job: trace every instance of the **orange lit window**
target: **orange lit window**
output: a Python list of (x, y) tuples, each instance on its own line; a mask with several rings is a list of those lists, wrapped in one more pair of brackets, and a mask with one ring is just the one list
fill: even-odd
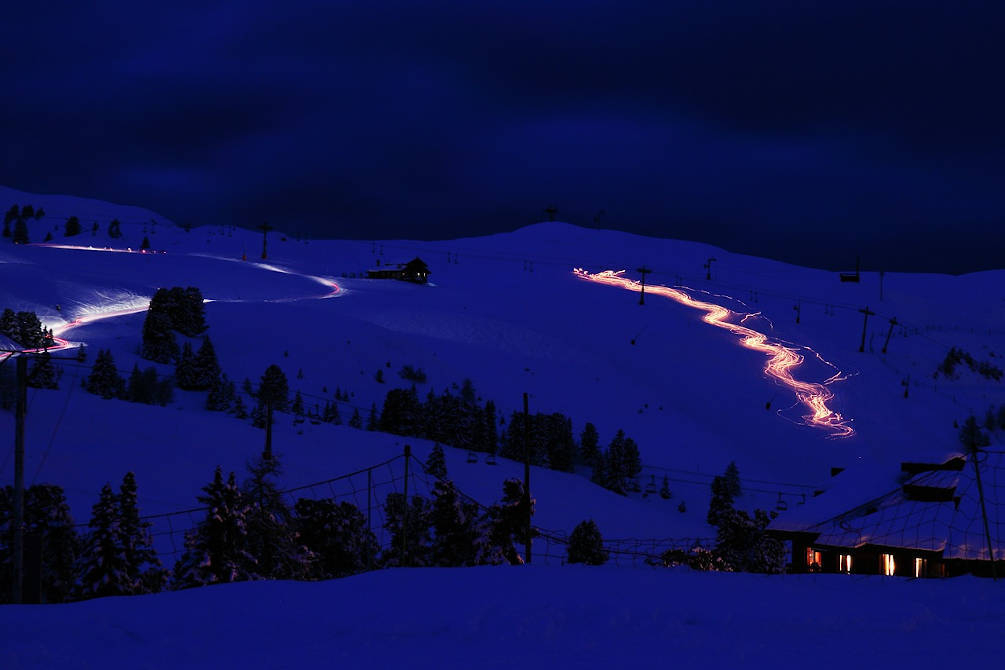
[(925, 558), (917, 557), (914, 560), (914, 574), (915, 578), (922, 578), (926, 576), (927, 570), (927, 561)]
[(848, 554), (839, 554), (839, 571), (845, 573), (851, 573), (852, 569), (852, 555)]
[(814, 570), (819, 570), (822, 563), (822, 556), (821, 552), (813, 550), (814, 549), (808, 547), (806, 550), (806, 564), (809, 569)]
[(881, 555), (881, 562), (883, 574), (887, 576), (891, 576), (895, 575), (895, 566), (894, 555), (885, 553)]

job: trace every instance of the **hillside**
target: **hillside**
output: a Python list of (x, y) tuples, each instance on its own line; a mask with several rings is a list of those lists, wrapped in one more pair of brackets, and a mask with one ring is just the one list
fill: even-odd
[[(110, 241), (103, 232), (53, 240), (55, 245), (0, 246), (0, 306), (33, 310), (55, 330), (80, 317), (99, 319), (68, 331), (69, 341), (112, 350), (120, 371), (129, 372), (137, 358), (143, 314), (99, 317), (142, 308), (158, 286), (197, 285), (206, 297), (209, 329), (223, 368), (233, 380), (258, 379), (267, 364), (278, 363), (309, 402), (323, 402), (337, 386), (353, 393), (341, 415), (380, 405), (388, 388), (407, 385), (396, 373), (406, 364), (427, 372), (420, 396), (470, 378), (482, 399), (492, 399), (506, 418), (529, 392), (532, 412), (562, 412), (572, 417), (577, 437), (586, 421), (594, 422), (605, 445), (619, 427), (639, 443), (644, 465), (643, 482), (670, 477), (673, 499), (619, 497), (589, 483), (586, 472), (567, 474), (535, 468), (534, 489), (541, 526), (567, 531), (580, 519), (593, 517), (607, 537), (693, 537), (711, 534), (704, 522), (709, 478), (735, 460), (747, 485), (741, 506), (773, 507), (779, 497), (795, 506), (816, 488), (826, 488), (831, 466), (887, 467), (899, 459), (938, 459), (958, 449), (953, 421), (1005, 400), (1002, 384), (964, 373), (957, 381), (931, 376), (952, 345), (1000, 365), (1005, 351), (1005, 303), (1000, 300), (1005, 271), (956, 276), (886, 274), (880, 302), (878, 274), (864, 272), (860, 284), (839, 283), (836, 274), (728, 253), (705, 245), (546, 222), (501, 235), (450, 241), (298, 241), (278, 231), (269, 234), (269, 260), (259, 263), (262, 234), (228, 227), (205, 227), (184, 231), (149, 212), (105, 204), (15, 193), (13, 197), (55, 213), (120, 218), (124, 237)], [(263, 434), (248, 423), (200, 409), (206, 395), (179, 391), (169, 408), (143, 406), (89, 396), (77, 386), (86, 369), (68, 364), (60, 391), (32, 391), (27, 443), (28, 480), (57, 482), (66, 489), (76, 518), (83, 520), (101, 484), (136, 470), (144, 513), (188, 508), (216, 465), (239, 471), (261, 448)], [(635, 293), (586, 281), (572, 270), (629, 270), (651, 267), (648, 284), (685, 285), (689, 294), (737, 312), (735, 318), (806, 359), (793, 375), (814, 384), (831, 379), (829, 409), (839, 412), (855, 433), (839, 438), (819, 427), (803, 425), (804, 408), (793, 393), (764, 374), (765, 354), (740, 347), (736, 335), (703, 323), (697, 310), (651, 294), (642, 308)], [(276, 446), (285, 464), (284, 484), (293, 487), (347, 472), (399, 454), (406, 441), (424, 458), (430, 443), (331, 425), (292, 425), (286, 418), (276, 427)], [(519, 463), (466, 463), (465, 453), (449, 453), (449, 470), (461, 489), (487, 504), (498, 497), (502, 478), (522, 473)], [(418, 254), (432, 269), (430, 286), (359, 278), (369, 266), (407, 261)], [(101, 248), (134, 249), (153, 229), (146, 215), (159, 221), (151, 246), (164, 254), (108, 253)], [(864, 306), (872, 308), (864, 353), (858, 353)], [(886, 354), (880, 353), (892, 317), (899, 319)], [(0, 432), (12, 433), (12, 416), (1, 413)], [(0, 476), (11, 475), (7, 452)], [(714, 256), (708, 281), (702, 265)], [(33, 222), (33, 241), (45, 227)]]

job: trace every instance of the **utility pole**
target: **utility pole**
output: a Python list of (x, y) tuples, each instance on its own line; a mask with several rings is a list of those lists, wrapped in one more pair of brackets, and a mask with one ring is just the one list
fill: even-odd
[(16, 379), (15, 440), (14, 481), (13, 576), (12, 601), (16, 604), (22, 603), (24, 531), (24, 447), (25, 419), (27, 407), (27, 355), (21, 354), (16, 357)]
[(273, 402), (271, 398), (266, 401), (267, 414), (266, 419), (266, 434), (263, 458), (267, 461), (272, 461), (273, 457), (272, 450), (272, 430)]
[(526, 523), (525, 552), (526, 560), (526, 564), (531, 564), (531, 552), (532, 548), (531, 529), (530, 466), (529, 412), (528, 403), (528, 395), (525, 391), (523, 394), (524, 437), (524, 453), (525, 457), (524, 468), (524, 502), (527, 514)]
[(408, 515), (409, 509), (408, 492), (409, 462), (411, 454), (411, 447), (407, 443), (404, 447), (404, 483), (403, 487), (404, 503), (402, 522), (402, 566), (408, 566), (408, 547), (407, 543), (408, 537)]
[(644, 305), (644, 300), (645, 278), (646, 274), (650, 273), (653, 271), (643, 265), (643, 266), (636, 269), (641, 275), (641, 289), (639, 305)]
[(267, 232), (275, 229), (266, 222), (256, 228), (263, 231), (263, 245), (261, 258), (264, 260), (267, 259)]
[(894, 328), (898, 323), (896, 317), (892, 317), (889, 322), (890, 326), (882, 349), (882, 353), (885, 354), (887, 353), (887, 348)]
[(980, 501), (987, 546), (991, 567), (991, 572), (993, 580), (997, 581), (997, 573), (987, 515), (978, 459), (979, 450), (976, 433), (971, 439), (968, 445), (971, 458), (974, 466)]
[(706, 280), (711, 280), (711, 264), (717, 260), (715, 257), (709, 257), (703, 267), (706, 269)]
[(864, 319), (862, 337), (859, 352), (864, 352), (866, 333), (868, 317), (871, 315), (875, 315), (875, 312), (872, 312), (867, 306), (863, 309), (859, 309), (858, 311), (864, 314)]
[(885, 272), (881, 270), (879, 272), (879, 296), (881, 303), (883, 300), (883, 283)]
[[(368, 534), (372, 532), (371, 510), (372, 502), (372, 469), (367, 469), (367, 526)], [(373, 569), (373, 556), (368, 544), (367, 559), (367, 566), (369, 569)]]

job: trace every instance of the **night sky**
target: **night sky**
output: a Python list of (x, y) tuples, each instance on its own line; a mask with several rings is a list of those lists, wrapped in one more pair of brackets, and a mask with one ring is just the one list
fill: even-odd
[(72, 194), (149, 207), (181, 223), (257, 225), (265, 220), (278, 227), (325, 237), (438, 239), (510, 230), (542, 219), (550, 203), (571, 223), (710, 242), (731, 250), (831, 268), (853, 266), (856, 253), (870, 269), (959, 272), (1005, 267), (1005, 95), (1003, 85), (1005, 2), (772, 1), (534, 2), (475, 0), (464, 2), (190, 2), (146, 3), (134, 1), (97, 3), (5, 3), (0, 54), (2, 78), (0, 184), (32, 192)]

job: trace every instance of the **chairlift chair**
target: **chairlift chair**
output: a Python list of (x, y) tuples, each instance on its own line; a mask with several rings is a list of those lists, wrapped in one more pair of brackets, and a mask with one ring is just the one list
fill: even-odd
[(788, 508), (788, 503), (782, 498), (782, 494), (780, 491), (778, 494), (778, 499), (776, 505), (776, 511), (786, 511)]

